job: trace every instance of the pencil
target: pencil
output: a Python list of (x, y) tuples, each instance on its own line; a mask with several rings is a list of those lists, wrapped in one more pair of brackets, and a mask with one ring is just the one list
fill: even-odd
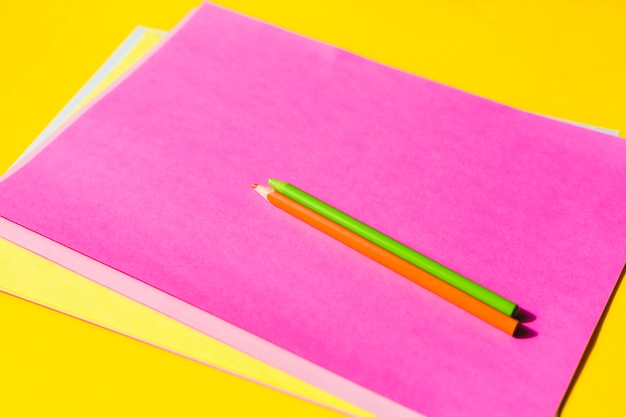
[(519, 324), (517, 320), (491, 307), (453, 286), (435, 277), (431, 274), (402, 259), (359, 235), (349, 230), (282, 194), (277, 192), (270, 187), (254, 184), (253, 188), (270, 203), (368, 257), (435, 294), (510, 335), (514, 335)]
[(442, 280), (501, 312), (509, 316), (514, 315), (517, 310), (517, 304), (497, 294), (475, 282), (453, 271), (433, 260), (343, 212), (329, 205), (300, 189), (285, 182), (270, 178), (269, 185), (276, 191), (284, 195), (381, 247), (408, 262), (428, 272)]

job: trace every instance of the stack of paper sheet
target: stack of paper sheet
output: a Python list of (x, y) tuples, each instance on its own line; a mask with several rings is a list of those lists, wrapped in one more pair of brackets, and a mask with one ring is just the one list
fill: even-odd
[[(354, 415), (367, 416), (371, 414), (320, 389), (315, 387), (170, 318), (53, 263), (5, 240), (0, 238), (0, 263), (2, 270), (0, 277), (0, 290), (5, 292), (132, 337), (167, 350), (263, 384)], [(162, 40), (166, 32), (138, 26), (125, 40), (90, 79), (49, 124), (16, 162), (16, 165), (45, 141), (70, 117), (98, 93), (111, 84)], [(328, 409), (323, 410), (304, 405), (284, 395), (284, 401), (273, 400), (274, 408), (298, 414), (309, 408), (315, 409), (315, 414), (329, 413)], [(243, 393), (249, 389), (256, 390), (248, 381), (241, 381), (237, 390)], [(261, 412), (259, 402), (255, 412)], [(41, 316), (45, 311), (35, 310)], [(215, 385), (222, 379), (217, 376)], [(31, 245), (27, 245), (32, 250), (36, 249)]]
[[(621, 140), (524, 113), (379, 65), (337, 49), (205, 4), (147, 61), (62, 131), (44, 150), (0, 184), (3, 235), (93, 279), (379, 415), (552, 415), (556, 410), (589, 337), (623, 267), (625, 256), (619, 248), (626, 228), (625, 203), (612, 197), (625, 189), (626, 145)], [(537, 335), (527, 339), (512, 339), (264, 204), (248, 187), (270, 176), (288, 179), (492, 289), (516, 301), (537, 317), (530, 325)]]

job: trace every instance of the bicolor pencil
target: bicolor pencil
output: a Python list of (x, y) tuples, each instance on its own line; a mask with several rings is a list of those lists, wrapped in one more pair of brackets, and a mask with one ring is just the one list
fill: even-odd
[(331, 221), (327, 218), (267, 186), (254, 184), (253, 188), (270, 203), (339, 241), (426, 289), (510, 335), (514, 335), (519, 324), (517, 320), (501, 312), (406, 261), (357, 234)]
[(475, 282), (455, 272), (409, 247), (337, 209), (296, 187), (285, 182), (270, 178), (268, 184), (278, 192), (284, 195), (379, 246), (421, 269), (422, 269), (499, 311), (510, 316), (514, 315), (517, 310), (517, 304), (497, 294)]

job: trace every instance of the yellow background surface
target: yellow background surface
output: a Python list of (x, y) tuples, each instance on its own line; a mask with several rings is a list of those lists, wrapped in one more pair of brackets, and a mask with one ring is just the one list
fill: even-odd
[[(258, 1), (218, 1), (219, 3), (286, 28), (328, 42), (388, 64), (522, 109), (626, 132), (626, 115), (622, 103), (626, 90), (624, 46), (626, 39), (626, 3), (615, 1), (417, 1)], [(104, 2), (66, 1), (45, 2), (38, 0), (29, 2), (0, 2), (0, 151), (0, 171), (4, 171), (28, 145), (133, 28), (138, 24), (168, 30), (199, 1), (115, 0)], [(0, 356), (12, 360), (0, 383), (0, 395), (27, 401), (32, 398), (83, 397), (97, 404), (97, 389), (117, 384), (127, 388), (108, 392), (104, 401), (113, 407), (129, 402), (129, 408), (146, 406), (148, 396), (134, 405), (129, 392), (145, 389), (125, 382), (151, 370), (151, 363), (132, 351), (143, 345), (117, 335), (100, 338), (84, 330), (74, 334), (69, 317), (50, 324), (33, 312), (40, 307), (27, 307), (3, 295), (0, 299), (3, 331), (10, 335), (0, 346)], [(562, 416), (622, 416), (626, 403), (621, 397), (626, 384), (626, 331), (622, 324), (626, 318), (626, 295), (624, 289), (617, 293), (595, 345), (563, 411)], [(170, 401), (180, 403), (191, 415), (197, 414), (201, 403), (189, 400), (181, 386), (208, 392), (216, 387), (210, 382), (212, 371), (172, 365), (181, 358), (156, 361), (162, 379), (148, 377), (140, 381), (153, 389), (171, 387)], [(109, 368), (84, 366), (84, 356), (96, 362), (108, 349), (116, 352), (115, 360), (108, 358)], [(75, 342), (82, 349), (65, 354), (63, 340)], [(119, 349), (119, 343), (127, 343), (134, 348)], [(175, 358), (150, 347), (164, 358)], [(28, 390), (24, 377), (33, 380)], [(52, 355), (41, 346), (51, 346)]]

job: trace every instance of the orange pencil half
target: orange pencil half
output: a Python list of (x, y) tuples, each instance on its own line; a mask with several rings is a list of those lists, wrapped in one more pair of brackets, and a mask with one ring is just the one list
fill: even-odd
[(273, 205), (279, 208), (370, 258), (435, 294), (510, 335), (514, 335), (519, 325), (519, 321), (502, 313), (438, 278), (391, 253), (343, 227), (266, 186), (254, 184), (253, 188)]

